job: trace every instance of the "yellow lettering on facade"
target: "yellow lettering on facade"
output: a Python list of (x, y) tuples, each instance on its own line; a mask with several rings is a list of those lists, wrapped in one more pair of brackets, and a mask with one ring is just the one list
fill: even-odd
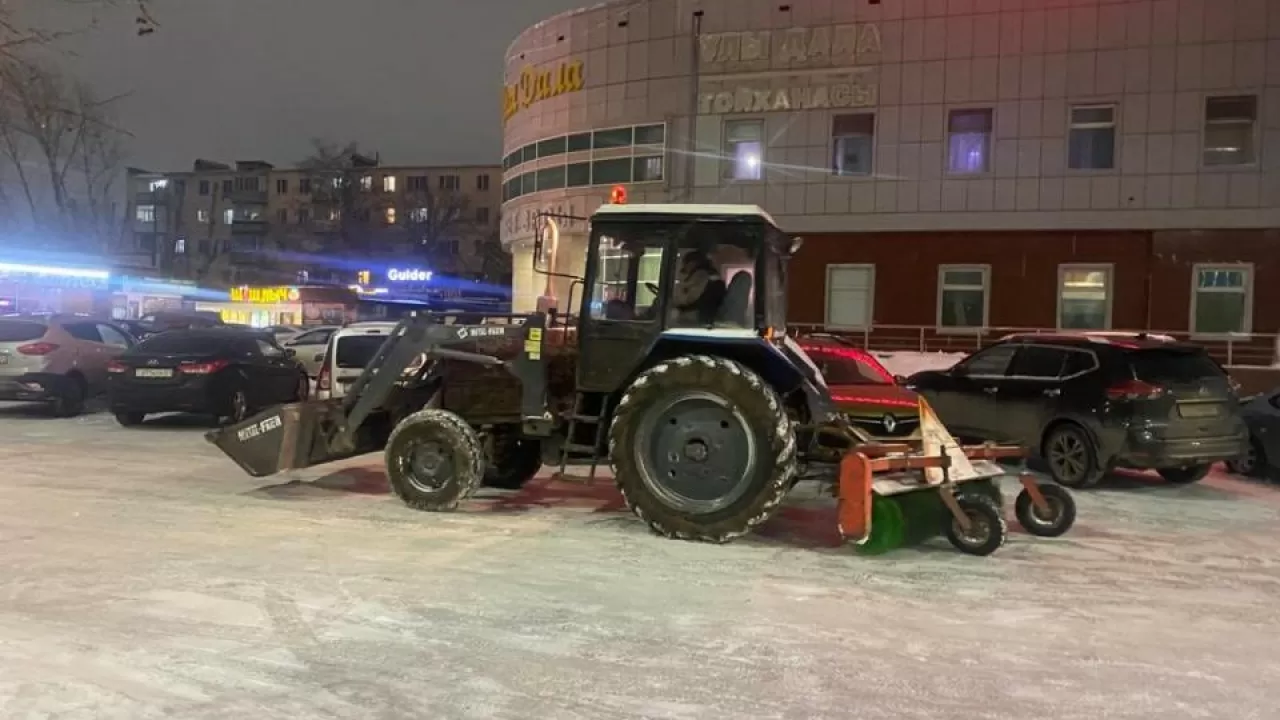
[(878, 104), (878, 88), (873, 77), (862, 77), (867, 73), (859, 73), (849, 81), (776, 89), (761, 89), (746, 87), (701, 93), (698, 99), (699, 113), (704, 114), (756, 113), (795, 110), (808, 110), (870, 107)]
[(293, 302), (297, 302), (300, 296), (298, 288), (294, 287), (244, 287), (230, 288), (229, 297), (232, 302), (240, 302), (258, 304), (271, 304)]
[(581, 90), (584, 85), (583, 63), (579, 59), (560, 63), (549, 69), (540, 69), (529, 66), (523, 69), (515, 82), (503, 88), (503, 104), (504, 122), (523, 110), (538, 102), (560, 95)]
[(789, 28), (776, 31), (740, 31), (704, 34), (700, 38), (700, 65), (707, 71), (732, 71), (731, 66), (739, 63), (755, 65), (761, 61), (769, 61), (775, 69), (850, 65), (863, 62), (882, 52), (881, 32), (876, 23), (854, 23), (841, 25)]

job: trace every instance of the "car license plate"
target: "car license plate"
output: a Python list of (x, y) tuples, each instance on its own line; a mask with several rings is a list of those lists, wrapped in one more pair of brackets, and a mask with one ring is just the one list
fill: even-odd
[(135, 376), (142, 378), (169, 378), (173, 376), (173, 369), (158, 369), (140, 368), (135, 370)]
[(1218, 404), (1214, 403), (1184, 403), (1178, 405), (1179, 416), (1183, 418), (1201, 418), (1216, 417), (1218, 414)]

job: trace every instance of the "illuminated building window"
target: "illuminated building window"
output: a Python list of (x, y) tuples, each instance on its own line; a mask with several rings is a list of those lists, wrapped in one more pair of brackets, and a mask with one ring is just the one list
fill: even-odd
[[(372, 183), (373, 179), (372, 176), (367, 175), (360, 177), (360, 186), (361, 190), (368, 191), (372, 190)], [(337, 181), (335, 178), (335, 186), (337, 186)]]
[(726, 121), (724, 127), (724, 170), (726, 178), (737, 180), (760, 180), (763, 176), (764, 150), (763, 138), (764, 132), (764, 120), (734, 120)]
[(1112, 307), (1112, 269), (1110, 265), (1060, 265), (1058, 276), (1058, 328), (1074, 330), (1110, 330)]
[(395, 192), (397, 187), (397, 178), (393, 175), (387, 175), (382, 178), (382, 188), (383, 192), (389, 192), (387, 193)]
[(395, 224), (396, 220), (396, 208), (392, 207), (384, 208), (384, 220), (386, 224), (391, 225)]
[(151, 223), (156, 221), (156, 209), (154, 205), (138, 205), (135, 212), (136, 220), (139, 222)]
[(948, 173), (957, 175), (986, 173), (990, 171), (990, 159), (992, 143), (993, 113), (992, 109), (951, 110), (948, 123)]
[(197, 212), (197, 222), (204, 224), (208, 224), (210, 221), (210, 212), (205, 209), (198, 209)]

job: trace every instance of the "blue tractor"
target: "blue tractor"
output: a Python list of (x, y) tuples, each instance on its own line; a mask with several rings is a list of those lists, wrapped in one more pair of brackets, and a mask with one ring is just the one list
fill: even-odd
[[(838, 413), (817, 367), (786, 334), (787, 261), (801, 243), (781, 231), (766, 212), (755, 206), (606, 204), (589, 218), (584, 276), (570, 278), (565, 314), (542, 302), (538, 313), (467, 319), (427, 313), (404, 317), (343, 398), (284, 405), (209, 435), (209, 439), (254, 477), (382, 450), (391, 487), (408, 506), (429, 511), (451, 510), (483, 484), (517, 488), (545, 464), (609, 464), (628, 506), (657, 533), (675, 538), (725, 543), (768, 521), (799, 478), (837, 479), (845, 455), (860, 450), (882, 457), (903, 453), (902, 470), (919, 471), (924, 465), (905, 449), (879, 448)], [(1003, 520), (993, 519), (989, 496), (956, 493), (959, 503), (946, 502), (964, 527), (968, 516), (985, 519), (986, 536), (973, 539), (972, 548), (993, 550), (1003, 539)], [(536, 235), (534, 266), (553, 276), (560, 217), (546, 214)], [(870, 484), (861, 503), (870, 514)], [(988, 480), (997, 470), (963, 479)], [(944, 454), (933, 465), (947, 467)]]

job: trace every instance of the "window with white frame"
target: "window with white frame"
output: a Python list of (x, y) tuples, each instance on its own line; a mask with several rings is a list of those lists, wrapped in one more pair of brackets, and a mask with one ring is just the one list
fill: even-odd
[(726, 178), (736, 180), (760, 180), (763, 176), (764, 150), (764, 121), (759, 119), (751, 120), (729, 120), (724, 123), (724, 173)]
[(1257, 97), (1252, 95), (1242, 96), (1206, 97), (1203, 148), (1204, 165), (1209, 166), (1232, 166), (1249, 165), (1256, 162), (1256, 149)]
[(989, 267), (980, 265), (944, 265), (939, 268), (939, 279), (937, 320), (938, 328), (965, 329), (985, 327), (987, 323)]
[(373, 178), (369, 175), (365, 175), (360, 178), (359, 182), (361, 190), (368, 191), (372, 190), (373, 182)]
[(1112, 301), (1112, 268), (1108, 265), (1060, 265), (1058, 277), (1058, 328), (1077, 330), (1110, 330)]
[(393, 175), (385, 175), (382, 179), (382, 188), (383, 192), (390, 193), (395, 192), (397, 187), (397, 178)]
[(1116, 128), (1114, 105), (1088, 105), (1071, 107), (1070, 112), (1070, 124), (1068, 142), (1068, 168), (1075, 170), (1107, 170), (1115, 168)]
[(227, 225), (231, 225), (234, 221), (235, 217), (235, 212), (233, 208), (228, 208), (223, 211), (223, 223)]
[(827, 295), (825, 324), (830, 327), (843, 328), (867, 328), (871, 326), (874, 295), (874, 265), (827, 265)]
[(1247, 265), (1197, 265), (1193, 267), (1191, 314), (1191, 331), (1196, 334), (1251, 333), (1252, 307), (1252, 267)]
[(951, 111), (948, 118), (948, 172), (955, 175), (980, 174), (990, 172), (993, 125), (993, 110), (987, 109), (968, 109)]
[(151, 223), (156, 221), (156, 207), (153, 205), (136, 205), (135, 217), (138, 222)]
[(197, 209), (197, 222), (201, 224), (208, 224), (210, 221), (210, 214), (209, 210), (205, 209)]
[(832, 118), (833, 163), (832, 167), (835, 175), (842, 176), (870, 175), (873, 171), (873, 157), (875, 117), (873, 113), (837, 114)]

